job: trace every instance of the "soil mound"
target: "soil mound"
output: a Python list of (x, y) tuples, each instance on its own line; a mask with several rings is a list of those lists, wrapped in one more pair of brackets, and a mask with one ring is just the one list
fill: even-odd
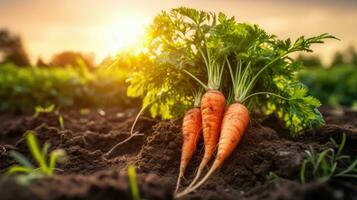
[[(0, 193), (1, 199), (131, 199), (126, 172), (128, 165), (133, 164), (137, 167), (139, 188), (141, 196), (146, 199), (171, 199), (178, 172), (182, 142), (181, 129), (182, 120), (159, 121), (146, 117), (140, 117), (135, 130), (145, 135), (136, 137), (119, 147), (108, 157), (104, 157), (104, 153), (108, 151), (112, 146), (128, 137), (134, 118), (130, 112), (105, 111), (105, 114), (92, 110), (89, 114), (83, 115), (76, 111), (65, 111), (61, 113), (64, 118), (65, 130), (60, 129), (58, 122), (58, 115), (52, 114), (42, 114), (37, 117), (6, 114), (0, 115), (0, 172), (4, 173), (8, 167), (16, 163), (9, 155), (9, 150), (15, 150), (31, 158), (23, 137), (25, 130), (34, 130), (40, 142), (50, 141), (52, 149), (60, 148), (65, 149), (69, 157), (67, 164), (56, 166), (64, 172), (58, 172), (54, 178), (37, 180), (26, 186), (8, 180), (0, 183)], [(347, 141), (344, 153), (356, 157), (357, 153), (357, 113), (344, 109), (342, 115), (328, 108), (324, 108), (323, 111), (327, 124), (319, 130), (294, 138), (287, 136), (277, 120), (272, 116), (260, 123), (252, 122), (241, 142), (219, 171), (194, 193), (188, 195), (182, 199), (272, 199), (309, 199), (329, 197), (325, 199), (353, 199), (357, 197), (357, 189), (354, 180), (342, 179), (324, 183), (312, 183), (301, 185), (298, 180), (300, 167), (305, 155), (305, 151), (311, 146), (318, 152), (331, 146), (330, 138), (340, 141), (343, 133), (347, 134)], [(198, 150), (188, 168), (182, 186), (187, 186), (192, 179), (203, 153), (203, 145), (201, 140)]]

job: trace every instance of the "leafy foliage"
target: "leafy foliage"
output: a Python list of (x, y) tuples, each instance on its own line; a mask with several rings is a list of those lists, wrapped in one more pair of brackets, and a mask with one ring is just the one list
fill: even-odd
[(294, 43), (289, 39), (284, 41), (276, 39), (275, 36), (267, 36), (264, 31), (260, 30), (255, 26), (256, 30), (254, 35), (261, 35), (253, 40), (258, 42), (256, 43), (252, 42), (252, 53), (249, 48), (247, 51), (234, 56), (239, 67), (236, 71), (242, 71), (246, 81), (239, 81), (238, 89), (235, 93), (235, 100), (241, 102), (253, 96), (255, 97), (245, 103), (252, 108), (259, 108), (264, 112), (268, 114), (272, 113), (276, 113), (279, 118), (283, 120), (293, 135), (301, 133), (304, 129), (318, 126), (324, 123), (322, 116), (316, 108), (320, 106), (320, 102), (312, 96), (308, 96), (308, 89), (298, 80), (297, 73), (301, 67), (300, 63), (293, 60), (288, 54), (298, 51), (304, 51), (311, 52), (310, 45), (317, 43), (322, 43), (323, 39), (334, 38), (326, 33), (319, 36), (305, 39), (304, 37), (300, 37)]
[(38, 165), (38, 168), (31, 164), (31, 163), (25, 156), (20, 153), (15, 151), (11, 151), (10, 154), (20, 165), (13, 165), (8, 169), (7, 174), (24, 173), (28, 175), (25, 180), (29, 180), (32, 178), (36, 178), (46, 176), (51, 176), (54, 174), (56, 162), (64, 163), (67, 159), (65, 151), (61, 149), (53, 150), (55, 151), (50, 152), (49, 156), (47, 156), (50, 145), (47, 141), (42, 148), (39, 145), (36, 137), (32, 131), (28, 131), (26, 134), (26, 141), (30, 151), (33, 157), (36, 161)]
[[(209, 83), (210, 78), (207, 74), (207, 63), (213, 62), (213, 66), (225, 66), (230, 64), (234, 73), (244, 73), (248, 80), (239, 83), (240, 90), (235, 91), (235, 100), (246, 104), (252, 109), (257, 109), (265, 113), (277, 113), (278, 117), (282, 119), (293, 135), (299, 134), (302, 130), (323, 124), (323, 120), (317, 108), (320, 104), (318, 100), (308, 95), (306, 87), (298, 80), (297, 73), (302, 67), (300, 63), (292, 59), (289, 54), (301, 51), (312, 52), (310, 45), (323, 42), (323, 40), (335, 37), (325, 34), (310, 38), (300, 37), (293, 42), (289, 39), (285, 40), (280, 40), (275, 36), (267, 33), (256, 25), (251, 25), (247, 23), (237, 23), (233, 17), (228, 17), (222, 13), (217, 14), (186, 8), (177, 8), (157, 15), (152, 24), (148, 29), (148, 41), (142, 54), (146, 59), (129, 80), (130, 85), (128, 91), (128, 96), (143, 97), (143, 107), (149, 106), (152, 116), (161, 115), (164, 119), (182, 115), (188, 107), (192, 106), (194, 92), (202, 86), (184, 72), (186, 71), (193, 75), (203, 83)], [(232, 95), (233, 84), (229, 71), (226, 66), (222, 78), (221, 89), (227, 97)], [(207, 55), (211, 62), (206, 62), (204, 55)]]
[[(198, 49), (197, 47), (201, 45), (204, 34), (208, 32), (207, 20), (212, 19), (211, 15), (204, 12), (199, 12), (192, 9), (175, 9), (170, 12), (163, 12), (155, 18), (153, 23), (148, 29), (146, 52), (143, 57), (148, 59), (143, 60), (139, 69), (129, 80), (130, 84), (128, 91), (128, 96), (143, 97), (143, 107), (150, 105), (150, 111), (153, 117), (160, 115), (164, 118), (169, 118), (180, 115), (192, 105), (193, 101), (192, 95), (198, 87), (197, 83), (187, 79), (187, 75), (181, 70), (190, 68), (190, 72), (196, 75), (201, 71), (196, 71), (195, 66), (199, 65), (204, 66), (203, 60), (198, 58)], [(205, 78), (203, 75), (198, 78)]]
[(326, 104), (334, 106), (344, 105), (345, 106), (351, 106), (357, 109), (357, 71), (356, 66), (350, 65), (339, 65), (327, 69), (320, 67), (305, 69), (299, 74), (299, 79), (307, 85), (311, 90), (311, 94), (317, 97), (321, 100), (323, 104)]
[(342, 140), (339, 146), (332, 138), (331, 140), (332, 144), (337, 148), (337, 152), (334, 148), (329, 148), (317, 154), (310, 145), (310, 151), (306, 151), (306, 157), (301, 167), (300, 174), (300, 179), (302, 183), (306, 183), (306, 175), (308, 171), (311, 175), (312, 180), (327, 181), (333, 178), (342, 177), (357, 178), (357, 158), (349, 165), (345, 163), (350, 160), (350, 156), (341, 154), (343, 150), (346, 140), (346, 136), (347, 135), (343, 134)]
[(22, 68), (9, 64), (0, 65), (0, 111), (14, 111), (31, 112), (37, 107), (37, 109), (49, 107), (53, 104), (61, 108), (75, 106), (81, 107), (96, 106), (98, 107), (112, 105), (123, 105), (121, 106), (135, 105), (132, 100), (127, 99), (126, 91), (127, 85), (125, 82), (128, 72), (120, 70), (111, 71), (103, 70), (90, 71), (84, 66), (60, 68), (55, 67), (47, 68)]

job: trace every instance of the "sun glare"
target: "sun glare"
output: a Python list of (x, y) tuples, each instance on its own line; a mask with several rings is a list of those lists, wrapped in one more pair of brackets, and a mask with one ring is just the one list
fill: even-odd
[(142, 39), (145, 32), (145, 29), (148, 23), (148, 21), (143, 18), (127, 15), (122, 15), (118, 19), (114, 21), (108, 31), (111, 32), (107, 35), (109, 35), (108, 40), (108, 49), (109, 53), (114, 54), (123, 49), (128, 48), (135, 47), (139, 45), (141, 40)]

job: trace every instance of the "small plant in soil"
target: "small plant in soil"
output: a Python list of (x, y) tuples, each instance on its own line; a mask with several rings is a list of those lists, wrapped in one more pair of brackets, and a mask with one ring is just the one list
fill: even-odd
[(53, 104), (50, 105), (46, 107), (40, 106), (39, 105), (35, 107), (35, 112), (33, 116), (36, 117), (43, 113), (51, 113), (58, 117), (58, 124), (60, 129), (63, 130), (65, 129), (64, 123), (64, 119), (62, 115), (61, 115), (58, 107), (56, 110), (56, 106)]
[(273, 182), (277, 181), (281, 179), (281, 177), (274, 172), (272, 171), (270, 171), (266, 177), (265, 177), (267, 181), (272, 182)]
[[(310, 145), (310, 150), (306, 150), (306, 157), (301, 167), (300, 174), (300, 179), (302, 183), (309, 181), (317, 180), (322, 182), (327, 181), (333, 178), (344, 177), (353, 178), (357, 178), (357, 158), (352, 163), (348, 161), (350, 161), (351, 157), (347, 155), (343, 155), (342, 152), (345, 145), (347, 135), (343, 134), (342, 140), (339, 145), (331, 137), (331, 141), (337, 151), (333, 148), (329, 148), (317, 154)], [(346, 163), (351, 163), (349, 165)]]
[(58, 122), (61, 130), (64, 130), (65, 129), (64, 120), (63, 116), (61, 115), (59, 115), (58, 118)]
[(49, 177), (53, 176), (56, 169), (56, 163), (64, 163), (67, 159), (65, 151), (61, 149), (58, 149), (51, 151), (48, 156), (48, 152), (50, 147), (50, 143), (45, 142), (42, 148), (41, 148), (35, 135), (33, 131), (28, 131), (26, 134), (26, 142), (34, 160), (36, 161), (38, 166), (34, 166), (30, 161), (31, 160), (27, 158), (22, 154), (16, 151), (10, 151), (10, 155), (21, 165), (14, 165), (10, 167), (7, 171), (7, 175), (18, 174), (16, 173), (26, 174), (23, 176), (19, 176), (19, 180), (26, 182), (34, 178)]
[(132, 197), (133, 200), (140, 200), (139, 188), (137, 183), (137, 179), (135, 167), (134, 165), (130, 165), (128, 168), (128, 174), (130, 189)]
[(40, 106), (36, 106), (35, 108), (35, 112), (33, 116), (36, 117), (37, 117), (42, 113), (51, 113), (55, 111), (55, 106), (56, 105), (52, 104), (46, 107)]

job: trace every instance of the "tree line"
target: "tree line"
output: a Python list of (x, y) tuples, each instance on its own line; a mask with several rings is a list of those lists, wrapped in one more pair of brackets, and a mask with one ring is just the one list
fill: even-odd
[[(357, 67), (357, 52), (354, 46), (349, 46), (344, 50), (335, 52), (332, 61), (329, 65), (324, 67), (333, 67), (343, 65), (352, 65)], [(300, 54), (298, 57), (298, 61), (299, 59), (305, 66), (310, 67), (316, 67), (323, 66), (322, 62), (320, 57), (316, 56), (308, 56)]]
[[(0, 64), (5, 63), (12, 63), (18, 66), (23, 67), (27, 67), (31, 66), (31, 63), (28, 54), (25, 49), (22, 38), (18, 35), (12, 33), (6, 29), (0, 29)], [(65, 51), (54, 55), (50, 61), (48, 62), (43, 61), (43, 59), (39, 58), (34, 66), (39, 67), (47, 67), (54, 66), (63, 67), (69, 65), (76, 66), (79, 59), (84, 62), (87, 67), (91, 68), (95, 68), (94, 59), (94, 54), (84, 54), (80, 52), (69, 51)]]
[[(0, 29), (0, 64), (9, 62), (14, 64), (18, 66), (31, 66), (30, 60), (28, 54), (25, 49), (23, 43), (22, 38), (18, 35), (12, 33), (6, 29)], [(90, 68), (95, 68), (94, 59), (94, 54), (86, 54), (79, 52), (69, 51), (65, 51), (54, 55), (50, 61), (48, 62), (43, 61), (43, 59), (39, 58), (34, 66), (39, 67), (49, 67), (51, 66), (64, 67), (68, 65), (75, 66), (78, 64), (78, 59), (84, 62), (84, 64)], [(341, 65), (346, 64), (353, 65), (357, 67), (357, 53), (356, 49), (352, 45), (343, 51), (337, 51), (334, 55), (332, 62), (329, 67)], [(314, 67), (323, 66), (322, 62), (320, 57), (316, 56), (307, 56), (300, 54), (298, 58), (305, 66), (310, 67)], [(128, 65), (132, 66), (132, 63), (129, 64), (128, 62), (133, 62), (127, 59), (131, 57), (128, 52), (123, 51), (122, 54), (123, 54), (122, 59), (116, 59), (122, 61), (124, 66)], [(108, 57), (102, 61), (102, 64), (109, 63), (113, 60), (111, 57)]]

